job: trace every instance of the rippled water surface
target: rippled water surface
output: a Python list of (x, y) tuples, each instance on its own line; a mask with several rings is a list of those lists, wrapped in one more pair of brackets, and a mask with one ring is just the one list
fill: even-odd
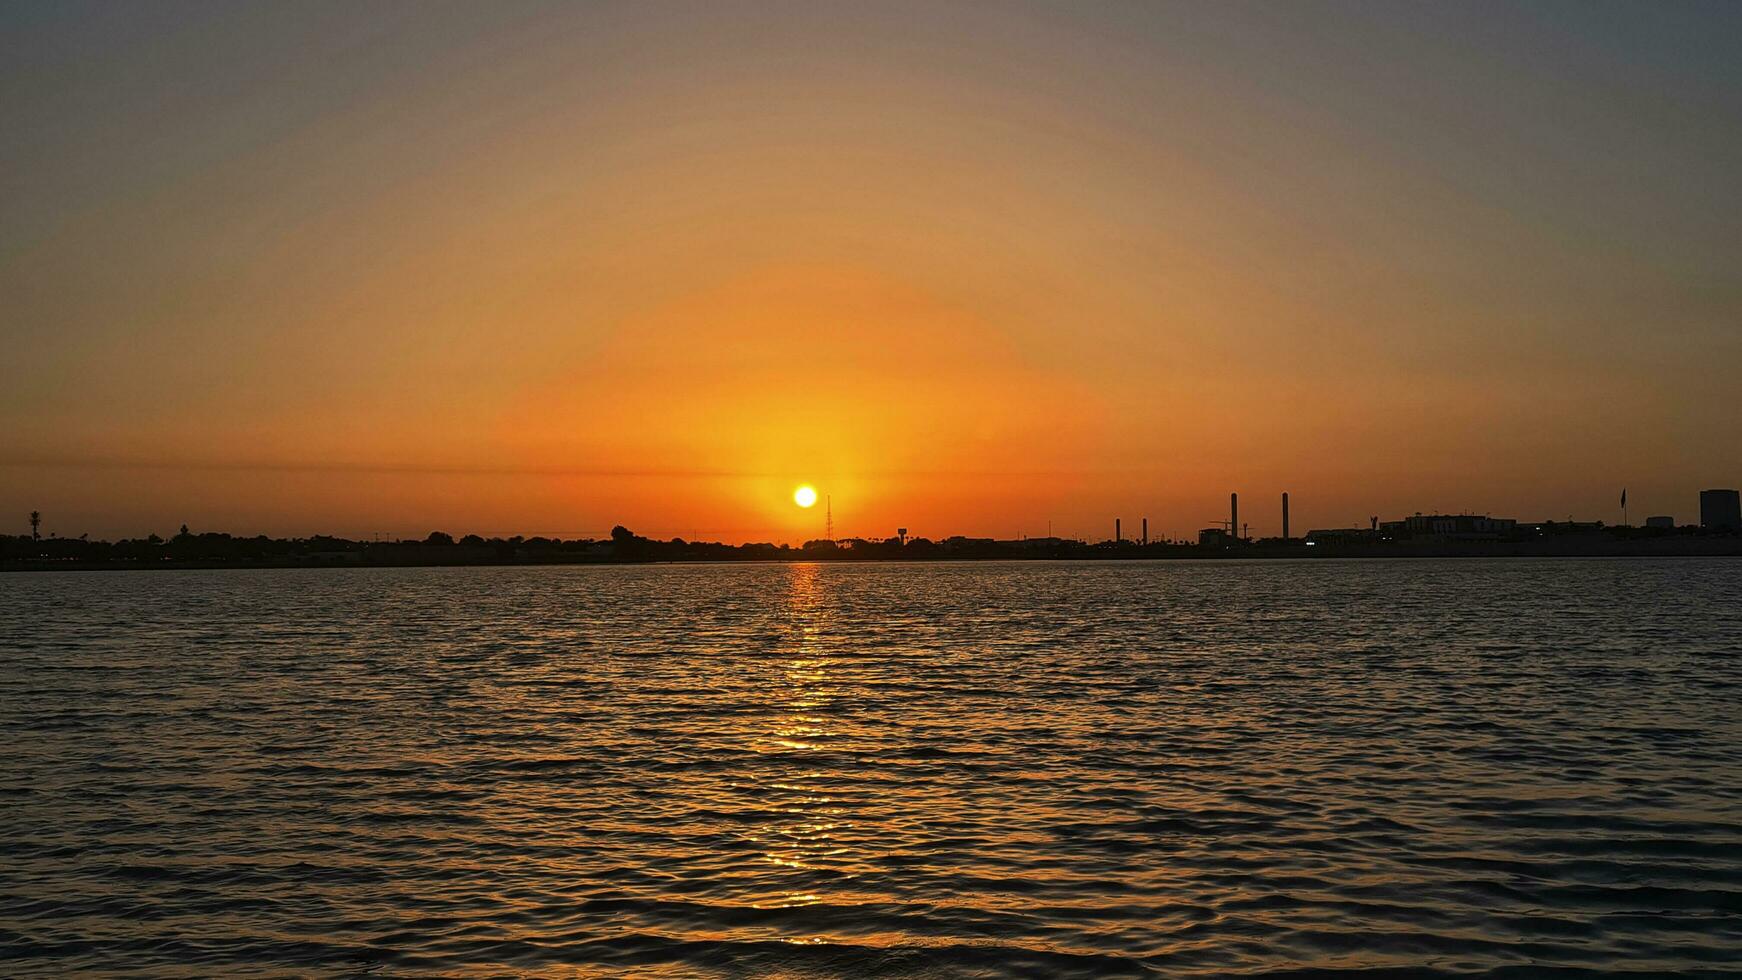
[(1222, 974), (1315, 969), (1527, 973), (1543, 968), (1722, 973), (1742, 957), (1742, 561), (1462, 561), (1441, 562), (804, 565), (53, 573), (0, 577), (0, 974), (557, 974), (709, 976)]

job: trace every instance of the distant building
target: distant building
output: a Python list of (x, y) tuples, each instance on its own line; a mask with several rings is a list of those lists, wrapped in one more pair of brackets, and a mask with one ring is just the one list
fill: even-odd
[(1220, 528), (1209, 528), (1198, 531), (1198, 542), (1200, 547), (1215, 547), (1220, 548), (1229, 546), (1233, 540), (1233, 536), (1225, 530)]
[(1652, 516), (1646, 518), (1644, 527), (1658, 529), (1674, 529), (1676, 526), (1673, 516)]
[(996, 546), (998, 542), (990, 538), (976, 538), (959, 535), (955, 535), (943, 540), (940, 544), (947, 549), (960, 550), (964, 549), (989, 547)]
[(1380, 532), (1371, 528), (1342, 528), (1338, 529), (1310, 529), (1305, 538), (1306, 545), (1314, 546), (1336, 544), (1371, 543), (1380, 540)]
[(1002, 549), (1011, 550), (1026, 550), (1031, 551), (1058, 548), (1070, 543), (1065, 539), (1049, 536), (1045, 537), (1028, 537), (1016, 539), (1002, 539), (991, 542)]
[(1517, 520), (1476, 515), (1426, 515), (1418, 514), (1399, 521), (1388, 521), (1381, 524), (1380, 529), (1386, 538), (1431, 538), (1449, 540), (1494, 540), (1514, 534), (1518, 528)]
[(1737, 489), (1708, 489), (1700, 492), (1700, 502), (1701, 526), (1710, 529), (1742, 530), (1742, 496)]
[(1605, 527), (1604, 522), (1552, 521), (1532, 522), (1519, 525), (1519, 530), (1527, 536), (1547, 537), (1573, 535), (1588, 535), (1602, 532)]

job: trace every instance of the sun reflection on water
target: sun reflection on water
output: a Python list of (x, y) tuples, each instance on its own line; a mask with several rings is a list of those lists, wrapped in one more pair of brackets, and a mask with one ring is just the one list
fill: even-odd
[[(836, 751), (841, 732), (831, 710), (840, 694), (831, 679), (834, 663), (826, 648), (828, 607), (823, 571), (819, 565), (796, 565), (789, 568), (785, 631), (779, 656), (786, 662), (780, 672), (781, 682), (772, 695), (774, 714), (768, 731), (759, 737), (758, 752), (777, 756), (782, 778), (764, 782), (768, 806), (778, 817), (753, 833), (764, 863), (779, 870), (775, 879), (790, 884), (773, 889), (753, 904), (759, 908), (787, 908), (809, 906), (823, 900), (815, 890), (802, 884), (824, 875), (838, 882), (843, 876), (840, 865), (851, 862), (851, 849), (842, 844), (840, 834), (851, 829), (837, 798), (828, 791), (826, 769), (809, 760), (814, 753)], [(817, 944), (826, 940), (809, 936), (787, 936), (785, 940)]]

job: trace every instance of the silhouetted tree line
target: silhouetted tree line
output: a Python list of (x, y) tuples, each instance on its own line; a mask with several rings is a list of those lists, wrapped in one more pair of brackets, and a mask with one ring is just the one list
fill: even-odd
[[(191, 567), (214, 566), (548, 564), (684, 561), (1025, 559), (1356, 556), (1402, 553), (1409, 541), (1309, 547), (1303, 539), (1267, 539), (1229, 547), (1167, 542), (1102, 541), (1093, 543), (1059, 537), (1004, 540), (965, 537), (808, 540), (800, 548), (764, 542), (740, 544), (647, 538), (619, 525), (606, 538), (486, 537), (433, 531), (422, 539), (367, 541), (320, 535), (304, 538), (239, 537), (219, 532), (194, 533), (185, 525), (173, 536), (108, 541), (33, 535), (0, 535), (0, 567)], [(1740, 546), (1695, 548), (1703, 538), (1735, 540), (1735, 533), (1683, 528), (1673, 531), (1550, 525), (1545, 534), (1582, 542), (1565, 553), (1605, 553), (1609, 543), (1673, 538), (1690, 544), (1689, 553), (1730, 553)], [(1515, 553), (1507, 549), (1520, 541), (1446, 545), (1447, 554)], [(1431, 554), (1433, 548), (1408, 553)]]
[(369, 541), (322, 535), (303, 538), (242, 537), (220, 532), (193, 532), (185, 526), (167, 540), (157, 535), (111, 542), (81, 538), (0, 536), (0, 563), (36, 565), (66, 563), (106, 566), (220, 565), (473, 564), (526, 564), (629, 561), (912, 560), (962, 558), (1123, 557), (1147, 550), (1154, 553), (1179, 546), (1150, 545), (1146, 550), (1131, 542), (1094, 544), (1053, 538), (1012, 541), (959, 537), (935, 541), (923, 538), (812, 540), (798, 548), (763, 541), (743, 544), (648, 538), (619, 525), (604, 539), (578, 538), (454, 536), (437, 530), (420, 539)]

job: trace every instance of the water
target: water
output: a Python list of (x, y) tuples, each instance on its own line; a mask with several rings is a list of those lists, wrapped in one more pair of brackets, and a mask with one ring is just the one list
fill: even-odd
[(0, 973), (396, 975), (957, 976), (1178, 975), (1389, 968), (1406, 975), (1582, 969), (1720, 973), (1742, 958), (1742, 561), (1696, 560), (704, 566), (59, 573), (0, 575)]

